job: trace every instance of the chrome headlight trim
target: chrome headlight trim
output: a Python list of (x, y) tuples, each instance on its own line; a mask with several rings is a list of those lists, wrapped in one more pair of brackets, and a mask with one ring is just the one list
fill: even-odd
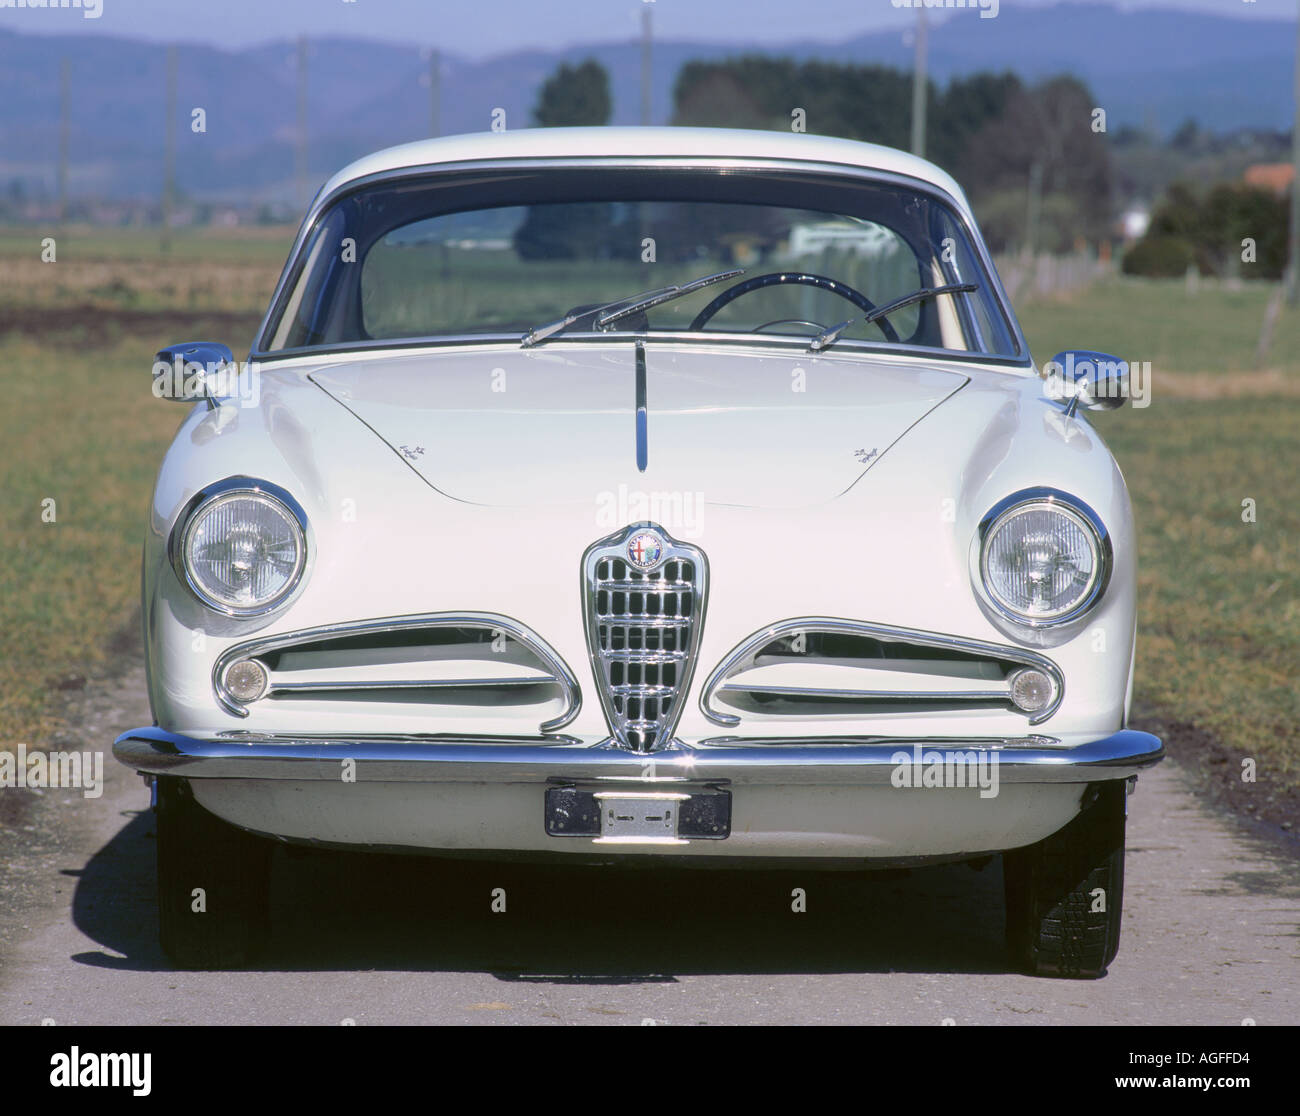
[[(305, 510), (289, 492), (275, 484), (246, 476), (233, 476), (206, 486), (192, 497), (174, 523), (168, 542), (168, 557), (178, 579), (203, 606), (224, 616), (246, 618), (265, 616), (286, 606), (301, 591), (314, 549), (314, 539)], [(279, 506), (288, 520), (296, 526), (299, 536), (298, 560), (286, 586), (271, 600), (250, 608), (237, 608), (210, 596), (192, 573), (185, 559), (188, 535), (204, 511), (218, 499), (241, 493), (255, 495)]]
[[(1093, 608), (1106, 590), (1113, 567), (1113, 551), (1110, 535), (1099, 515), (1085, 502), (1060, 490), (1046, 487), (1035, 487), (1011, 494), (994, 504), (981, 520), (972, 546), (971, 563), (972, 584), (981, 603), (1000, 617), (1022, 628), (1037, 630), (1060, 628), (1079, 620)], [(994, 530), (1013, 515), (1035, 506), (1042, 507), (1066, 516), (1078, 524), (1091, 539), (1095, 556), (1094, 575), (1083, 597), (1063, 614), (1047, 617), (1030, 617), (1004, 604), (987, 585), (987, 547)]]

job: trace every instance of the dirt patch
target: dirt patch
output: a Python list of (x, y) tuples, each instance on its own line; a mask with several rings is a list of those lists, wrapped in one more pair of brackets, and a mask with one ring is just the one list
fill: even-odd
[(85, 304), (64, 307), (0, 307), (0, 336), (12, 333), (42, 341), (58, 335), (61, 348), (78, 339), (93, 344), (113, 343), (124, 337), (158, 336), (161, 344), (177, 341), (210, 338), (225, 341), (234, 349), (249, 345), (261, 322), (261, 314), (241, 311), (209, 310), (135, 310)]
[(1189, 784), (1199, 797), (1232, 814), (1260, 835), (1284, 841), (1300, 854), (1300, 794), (1295, 787), (1273, 777), (1271, 772), (1253, 760), (1255, 766), (1242, 762), (1253, 758), (1229, 746), (1207, 730), (1172, 716), (1152, 713), (1135, 716), (1132, 727), (1161, 737), (1168, 753), (1190, 774)]
[(1163, 397), (1207, 401), (1235, 398), (1274, 397), (1300, 397), (1300, 374), (1275, 368), (1255, 371), (1209, 372), (1164, 372), (1157, 370), (1153, 373), (1153, 394)]

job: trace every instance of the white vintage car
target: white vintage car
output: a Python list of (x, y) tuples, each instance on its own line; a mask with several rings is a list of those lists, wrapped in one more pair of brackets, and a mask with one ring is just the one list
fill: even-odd
[(1091, 352), (1061, 354), (1048, 377), (1035, 366), (960, 187), (934, 165), (891, 149), (808, 135), (689, 129), (553, 129), (444, 138), (376, 153), (334, 176), (311, 205), (246, 363), (216, 343), (165, 348), (153, 365), (155, 394), (194, 404), (160, 467), (142, 566), (152, 726), (123, 734), (114, 753), (155, 786), (162, 945), (180, 966), (243, 965), (267, 930), (269, 840), (371, 850), (651, 865), (890, 867), (1002, 857), (1013, 963), (1031, 972), (1097, 977), (1116, 954), (1120, 922), (1126, 791), (1164, 751), (1155, 737), (1127, 728), (1135, 643), (1135, 529), (1122, 475), (1084, 413), (1124, 402), (1124, 367)]

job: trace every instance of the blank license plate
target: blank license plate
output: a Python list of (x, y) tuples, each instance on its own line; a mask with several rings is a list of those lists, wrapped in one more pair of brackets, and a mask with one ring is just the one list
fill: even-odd
[(622, 841), (643, 842), (648, 839), (665, 842), (678, 842), (679, 821), (681, 804), (691, 797), (685, 793), (665, 792), (596, 792), (593, 796), (600, 810), (601, 840), (616, 843)]

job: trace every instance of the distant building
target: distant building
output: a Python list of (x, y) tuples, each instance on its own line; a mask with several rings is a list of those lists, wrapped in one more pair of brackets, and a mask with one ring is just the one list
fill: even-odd
[(797, 225), (791, 228), (788, 241), (787, 258), (796, 258), (816, 254), (828, 249), (848, 250), (862, 256), (883, 257), (891, 255), (898, 249), (899, 241), (896, 235), (877, 225), (867, 222), (852, 225), (832, 221)]
[(1131, 242), (1142, 238), (1145, 234), (1150, 223), (1150, 210), (1143, 204), (1135, 204), (1125, 209), (1120, 218), (1120, 229), (1122, 237), (1125, 242)]
[(1285, 194), (1290, 187), (1294, 176), (1294, 166), (1290, 163), (1271, 163), (1269, 164), (1255, 164), (1247, 167), (1244, 173), (1243, 180), (1246, 185), (1270, 191), (1279, 196)]

